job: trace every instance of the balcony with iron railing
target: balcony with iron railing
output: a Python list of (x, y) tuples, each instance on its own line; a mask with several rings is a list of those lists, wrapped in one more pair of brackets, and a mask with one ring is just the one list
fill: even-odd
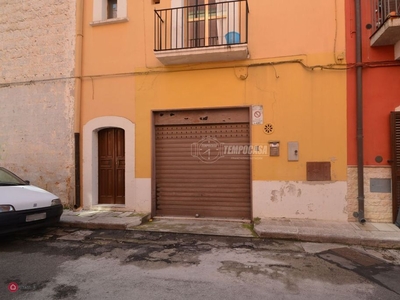
[(372, 16), (372, 25), (375, 30), (374, 31), (371, 37), (371, 41), (370, 42), (371, 46), (380, 46), (395, 45), (395, 52), (397, 51), (397, 55), (395, 54), (395, 59), (400, 59), (400, 0), (371, 0)]
[(165, 65), (205, 62), (223, 61), (242, 60), (248, 58), (248, 16), (249, 12), (247, 0), (237, 0), (233, 1), (217, 0), (199, 1), (204, 4), (184, 6), (166, 9), (155, 10), (154, 19), (154, 52), (156, 57)]

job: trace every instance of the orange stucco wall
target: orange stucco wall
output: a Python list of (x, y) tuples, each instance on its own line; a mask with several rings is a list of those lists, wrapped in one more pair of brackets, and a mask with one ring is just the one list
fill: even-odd
[[(136, 168), (137, 176), (150, 177), (150, 160), (151, 110), (170, 108), (189, 108), (264, 105), (265, 122), (276, 123), (276, 134), (266, 138), (261, 125), (253, 129), (255, 142), (264, 142), (268, 139), (280, 139), (285, 146), (287, 141), (300, 141), (302, 149), (302, 158), (306, 160), (335, 160), (335, 179), (343, 180), (345, 176), (346, 141), (343, 135), (346, 131), (345, 108), (345, 71), (334, 71), (308, 70), (298, 63), (286, 63), (273, 67), (267, 62), (287, 62), (300, 59), (304, 65), (328, 65), (335, 62), (335, 57), (344, 54), (344, 7), (341, 1), (322, 2), (318, 0), (300, 2), (296, 0), (283, 1), (249, 1), (249, 46), (250, 58), (242, 62), (192, 64), (183, 66), (163, 66), (154, 55), (154, 9), (170, 8), (170, 1), (162, 1), (160, 5), (151, 5), (151, 1), (128, 1), (128, 22), (123, 23), (92, 26), (93, 1), (84, 1), (83, 60), (82, 72), (84, 77), (82, 84), (81, 126), (93, 119), (104, 116), (119, 116), (131, 120), (137, 127), (137, 141), (141, 146), (136, 149), (141, 157)], [(301, 167), (287, 162), (287, 157), (278, 158), (267, 163), (277, 165), (274, 172), (260, 164), (254, 168), (255, 179), (267, 176), (272, 179), (305, 179), (305, 163), (301, 162)], [(330, 14), (313, 14), (311, 19), (309, 13), (317, 6), (324, 12), (337, 12)], [(250, 64), (265, 64), (255, 68)], [(239, 79), (241, 72), (247, 80)], [(282, 163), (288, 167), (279, 167)]]
[[(364, 165), (388, 165), (387, 160), (391, 159), (390, 146), (390, 137), (389, 116), (390, 112), (400, 105), (400, 66), (394, 67), (368, 67), (368, 63), (374, 62), (393, 61), (394, 57), (394, 46), (374, 47), (370, 46), (370, 37), (373, 33), (372, 29), (367, 29), (366, 25), (371, 23), (370, 1), (362, 1), (362, 59), (364, 64), (363, 75), (363, 88), (364, 146)], [(347, 107), (348, 131), (348, 165), (357, 165), (356, 110), (356, 72), (354, 67), (348, 71), (347, 84), (348, 87), (347, 92), (348, 103)], [(356, 45), (354, 5), (354, 1), (346, 1), (347, 20), (346, 21), (346, 45), (347, 59), (348, 63), (355, 63)], [(382, 156), (383, 160), (380, 164), (375, 161), (375, 156)]]
[[(183, 4), (180, 0), (164, 1), (154, 6), (150, 0), (127, 0), (127, 18), (120, 23), (91, 24), (93, 11), (92, 0), (84, 0), (84, 8), (81, 125), (86, 132), (82, 137), (85, 158), (83, 158), (84, 203), (95, 204), (97, 173), (93, 167), (96, 163), (96, 130), (109, 126), (119, 126), (124, 122), (131, 133), (129, 145), (135, 149), (125, 155), (133, 160), (126, 172), (130, 177), (128, 185), (133, 186), (135, 196), (127, 199), (132, 208), (145, 211), (150, 209), (154, 176), (153, 111), (169, 109), (173, 110), (188, 109), (263, 106), (263, 120), (259, 124), (250, 122), (251, 141), (254, 145), (280, 141), (280, 156), (265, 155), (259, 160), (251, 160), (252, 203), (255, 216), (310, 218), (338, 220), (346, 220), (347, 143), (345, 45), (345, 31), (344, 0), (329, 1), (313, 0), (306, 1), (292, 0), (249, 0), (248, 47), (249, 57), (239, 61), (191, 63), (179, 65), (163, 65), (157, 58), (154, 51), (154, 9), (171, 8), (171, 1), (176, 5)], [(322, 162), (331, 162), (331, 180), (326, 182), (307, 182), (307, 162)], [(289, 160), (289, 142), (299, 142), (298, 160)], [(269, 134), (264, 133), (264, 125), (272, 123), (275, 130)], [(277, 192), (280, 200), (275, 202)], [(333, 64), (337, 69), (331, 70)]]

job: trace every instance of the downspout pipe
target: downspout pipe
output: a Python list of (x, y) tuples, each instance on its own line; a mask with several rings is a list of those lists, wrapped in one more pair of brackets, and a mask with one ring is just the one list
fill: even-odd
[(364, 202), (365, 198), (364, 191), (364, 153), (363, 139), (364, 141), (363, 132), (363, 99), (362, 68), (362, 42), (361, 19), (361, 0), (355, 0), (355, 7), (356, 35), (356, 105), (357, 113), (356, 111), (357, 141), (357, 163), (358, 185), (358, 211), (353, 214), (358, 220), (363, 225), (366, 221), (364, 215)]
[(81, 98), (82, 76), (82, 59), (83, 37), (83, 20), (84, 0), (76, 0), (76, 20), (75, 55), (75, 104), (74, 109), (75, 113), (74, 122), (74, 130), (75, 164), (75, 198), (74, 209), (81, 207), (81, 203), (80, 172), (80, 137), (81, 115)]

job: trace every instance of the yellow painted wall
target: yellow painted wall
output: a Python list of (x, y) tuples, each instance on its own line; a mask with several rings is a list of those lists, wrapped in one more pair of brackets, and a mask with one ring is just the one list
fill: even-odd
[[(264, 105), (264, 123), (273, 123), (275, 129), (273, 134), (268, 135), (263, 132), (263, 125), (252, 125), (252, 144), (262, 144), (272, 140), (279, 140), (281, 144), (281, 157), (264, 157), (260, 160), (253, 160), (253, 180), (306, 180), (305, 166), (307, 161), (332, 161), (332, 180), (346, 180), (346, 133), (345, 74), (337, 71), (306, 71), (298, 64), (288, 64), (273, 67), (269, 66), (251, 67), (245, 68), (247, 79), (241, 81), (235, 68), (177, 72), (172, 74), (160, 74), (137, 78), (137, 85), (145, 87), (137, 91), (137, 99), (147, 99), (136, 103), (137, 112), (146, 112), (137, 114), (137, 141), (141, 146), (137, 148), (137, 154), (141, 159), (137, 163), (137, 176), (150, 177), (150, 157), (148, 148), (151, 144), (151, 131), (150, 110), (164, 109)], [(287, 162), (287, 141), (299, 141), (299, 162)]]
[[(247, 61), (165, 67), (156, 59), (153, 50), (153, 18), (155, 8), (169, 7), (169, 1), (161, 1), (160, 5), (154, 6), (150, 0), (128, 0), (128, 22), (93, 27), (89, 25), (92, 15), (91, 1), (85, 1), (84, 42), (83, 57), (82, 126), (93, 118), (112, 115), (125, 117), (136, 124), (136, 178), (151, 178), (151, 156), (152, 110), (167, 109), (263, 105), (264, 111), (264, 123), (273, 123), (276, 131), (270, 135), (264, 134), (262, 125), (252, 125), (252, 142), (256, 144), (276, 140), (281, 141), (281, 157), (265, 157), (261, 160), (253, 161), (253, 180), (265, 180), (300, 181), (306, 179), (306, 161), (332, 161), (332, 180), (346, 180), (346, 71), (321, 70), (317, 68), (312, 71), (297, 63), (267, 64), (277, 62), (286, 62), (300, 59), (306, 65), (327, 65), (335, 63), (335, 57), (344, 53), (344, 0), (279, 1), (249, 0), (249, 47), (250, 57)], [(288, 162), (286, 149), (287, 141), (299, 141), (299, 162)]]

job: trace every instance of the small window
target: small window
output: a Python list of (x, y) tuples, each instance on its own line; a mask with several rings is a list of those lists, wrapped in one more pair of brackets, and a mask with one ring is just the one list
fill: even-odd
[(107, 19), (110, 19), (117, 18), (117, 0), (108, 0), (107, 5)]
[(93, 21), (90, 25), (95, 26), (105, 24), (111, 24), (115, 23), (128, 22), (127, 9), (127, 0), (93, 0)]

